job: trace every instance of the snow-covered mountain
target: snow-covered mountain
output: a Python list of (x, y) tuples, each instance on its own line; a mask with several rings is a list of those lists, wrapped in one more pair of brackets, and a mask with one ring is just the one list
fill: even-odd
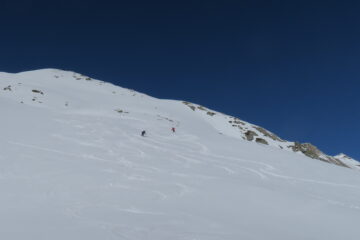
[[(0, 158), (0, 186), (2, 193), (0, 208), (0, 239), (157, 239), (207, 239), (211, 240), (270, 239), (358, 239), (360, 232), (356, 226), (360, 218), (360, 172), (349, 168), (359, 168), (359, 162), (344, 155), (328, 156), (311, 144), (286, 141), (263, 128), (192, 103), (158, 99), (75, 73), (52, 69), (46, 69), (15, 74), (0, 73), (0, 107), (1, 111)], [(139, 136), (142, 129), (147, 131), (146, 137)], [(176, 127), (176, 134), (171, 131), (171, 127)]]

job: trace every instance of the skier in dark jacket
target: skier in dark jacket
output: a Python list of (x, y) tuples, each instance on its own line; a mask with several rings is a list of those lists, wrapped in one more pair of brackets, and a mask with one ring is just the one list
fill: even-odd
[(175, 132), (176, 131), (174, 127), (171, 128), (173, 129), (171, 129), (174, 134)]
[(144, 137), (146, 135), (146, 131), (144, 130), (141, 132), (141, 136)]

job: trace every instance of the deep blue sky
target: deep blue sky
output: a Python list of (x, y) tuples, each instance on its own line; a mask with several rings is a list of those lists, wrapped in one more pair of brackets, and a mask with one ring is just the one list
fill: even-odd
[(360, 130), (359, 94), (360, 84), (360, 1), (213, 1), (209, 0), (189, 1), (91, 1), (14, 1), (10, 3), (1, 2), (0, 11), (0, 71), (15, 72), (49, 67), (75, 71), (158, 97), (191, 101), (265, 127), (286, 139), (313, 143), (328, 154), (344, 152), (360, 160), (359, 136)]

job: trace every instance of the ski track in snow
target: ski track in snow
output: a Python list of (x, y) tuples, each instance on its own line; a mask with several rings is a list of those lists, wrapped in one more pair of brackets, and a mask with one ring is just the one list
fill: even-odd
[[(353, 185), (329, 182), (308, 179), (296, 178), (284, 175), (274, 173), (274, 167), (268, 164), (230, 157), (223, 156), (214, 154), (210, 154), (208, 148), (202, 144), (200, 144), (193, 139), (197, 139), (189, 134), (187, 139), (192, 139), (191, 143), (200, 146), (200, 148), (195, 150), (180, 146), (167, 143), (148, 138), (138, 137), (131, 137), (125, 134), (129, 139), (132, 142), (150, 147), (163, 152), (171, 152), (176, 149), (180, 152), (184, 152), (185, 150), (190, 153), (198, 152), (198, 154), (202, 155), (211, 161), (218, 163), (224, 162), (224, 160), (232, 160), (238, 162), (244, 162), (262, 166), (265, 168), (256, 169), (247, 167), (237, 166), (237, 168), (253, 173), (263, 179), (268, 179), (269, 175), (271, 177), (280, 178), (288, 180), (335, 186), (341, 187), (360, 188), (360, 187)], [(27, 144), (11, 141), (7, 142), (11, 144), (34, 149), (54, 153), (72, 157), (78, 157), (90, 159), (105, 162), (121, 164), (124, 162), (124, 166), (135, 168), (131, 162), (127, 161), (115, 161), (109, 160), (88, 154), (84, 154), (80, 155), (69, 153), (55, 149)], [(98, 146), (98, 144), (63, 136), (58, 134), (53, 134), (52, 136), (59, 139), (81, 145), (100, 149), (106, 151), (105, 147)], [(196, 159), (196, 156), (192, 157), (188, 157), (177, 153), (178, 158), (186, 160), (188, 163), (195, 164), (205, 162)], [(128, 145), (124, 145), (132, 151), (138, 152), (141, 158), (145, 158), (146, 154), (138, 148), (132, 147)], [(222, 169), (226, 172), (231, 175), (235, 174), (237, 172), (226, 166), (218, 165), (217, 167)], [(152, 171), (160, 172), (163, 170), (152, 167), (147, 167), (147, 170)]]
[(52, 153), (59, 154), (66, 156), (73, 157), (77, 157), (80, 155), (64, 152), (66, 151), (63, 151), (55, 149), (44, 147), (28, 144), (17, 142), (12, 141), (8, 141), (8, 143), (19, 146), (33, 149), (38, 150), (44, 151)]
[(298, 178), (292, 177), (285, 175), (277, 174), (269, 171), (263, 170), (260, 171), (263, 172), (263, 173), (273, 177), (278, 178), (294, 181), (310, 183), (318, 184), (323, 185), (327, 185), (337, 187), (343, 187), (360, 189), (360, 186), (358, 186), (347, 184), (337, 183), (324, 181), (320, 181), (311, 179)]

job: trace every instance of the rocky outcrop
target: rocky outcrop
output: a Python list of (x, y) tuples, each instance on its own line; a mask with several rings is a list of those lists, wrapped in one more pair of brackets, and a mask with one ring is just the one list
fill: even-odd
[(256, 141), (258, 143), (259, 143), (263, 144), (268, 145), (268, 142), (264, 139), (260, 138), (256, 138), (255, 142)]
[(189, 102), (184, 101), (183, 104), (187, 105), (188, 107), (194, 111), (196, 110), (196, 107), (192, 104)]
[(282, 139), (276, 135), (260, 127), (253, 127), (265, 136), (270, 138), (276, 141), (283, 142), (284, 142), (286, 141)]
[(293, 146), (290, 146), (291, 149), (295, 152), (301, 152), (305, 155), (311, 158), (320, 160), (326, 162), (335, 164), (340, 166), (347, 167), (349, 167), (347, 165), (340, 161), (340, 160), (333, 157), (329, 156), (325, 154), (321, 151), (315, 146), (309, 143), (303, 143), (295, 142)]
[(329, 157), (328, 155), (328, 158), (329, 162), (330, 162), (337, 165), (350, 168), (349, 166), (344, 163), (340, 160), (334, 157)]
[(290, 146), (291, 149), (295, 152), (301, 152), (305, 155), (312, 158), (322, 160), (326, 161), (320, 157), (323, 155), (324, 155), (318, 148), (313, 145), (309, 143), (303, 143), (295, 142), (293, 146)]
[[(203, 106), (184, 101), (183, 103), (192, 110), (195, 111), (202, 112), (207, 115), (216, 119), (216, 126), (221, 121), (225, 120), (224, 123), (228, 124), (239, 132), (239, 136), (243, 139), (249, 141), (271, 146), (276, 147), (282, 149), (286, 149), (295, 152), (299, 152), (306, 156), (311, 158), (340, 166), (346, 167), (353, 166), (359, 166), (360, 170), (360, 164), (349, 162), (348, 158), (342, 157), (336, 157), (330, 156), (326, 154), (321, 151), (315, 146), (309, 143), (292, 142), (284, 140), (275, 134), (259, 126), (251, 124), (247, 122), (243, 121), (238, 118), (229, 116), (219, 113), (217, 113)], [(220, 126), (220, 134), (223, 130)]]
[(253, 131), (249, 130), (245, 133), (245, 136), (248, 141), (252, 141), (256, 135), (257, 136), (259, 135)]

